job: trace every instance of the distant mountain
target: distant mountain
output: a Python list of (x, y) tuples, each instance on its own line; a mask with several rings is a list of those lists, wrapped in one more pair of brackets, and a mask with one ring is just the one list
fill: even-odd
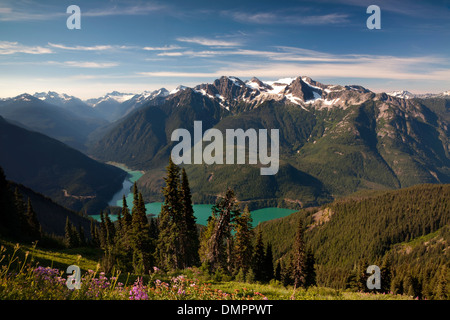
[(100, 209), (104, 208), (115, 193), (121, 189), (123, 180), (126, 175), (121, 169), (95, 161), (77, 150), (73, 149), (61, 142), (40, 133), (30, 131), (12, 124), (0, 117), (0, 165), (4, 170), (7, 179), (24, 185), (55, 200), (56, 202), (73, 210), (96, 214)]
[(90, 148), (89, 152), (99, 159), (124, 163), (130, 167), (148, 171), (138, 182), (147, 199), (156, 199), (159, 194), (165, 167), (174, 144), (170, 140), (172, 130), (183, 127), (193, 134), (193, 120), (203, 120), (203, 131), (212, 127), (221, 129), (242, 128), (269, 129), (276, 128), (280, 129), (280, 173), (272, 177), (260, 177), (257, 166), (245, 165), (236, 166), (224, 165), (186, 165), (195, 201), (211, 201), (227, 186), (235, 186), (240, 201), (258, 205), (290, 203), (298, 207), (321, 203), (331, 197), (337, 197), (362, 189), (399, 188), (421, 183), (450, 183), (450, 163), (448, 109), (431, 106), (433, 99), (427, 99), (428, 105), (423, 100), (398, 98), (384, 93), (378, 94), (358, 85), (343, 86), (322, 84), (307, 77), (302, 76), (274, 81), (262, 81), (256, 78), (246, 81), (233, 77), (222, 77), (209, 84), (201, 84), (192, 88), (181, 87), (167, 96), (162, 104), (146, 105), (111, 126), (102, 139)]
[(405, 99), (420, 98), (426, 99), (441, 98), (450, 98), (450, 90), (440, 93), (436, 93), (414, 94), (410, 92), (405, 90), (400, 90), (402, 91), (395, 91), (387, 93), (389, 95), (396, 97)]
[(97, 113), (101, 114), (103, 118), (111, 122), (123, 117), (147, 103), (154, 104), (152, 105), (159, 104), (165, 100), (169, 93), (166, 89), (162, 88), (154, 91), (145, 91), (139, 94), (125, 93), (121, 93), (116, 91), (109, 93), (104, 96), (99, 98), (86, 100), (86, 103), (90, 105)]
[(417, 96), (408, 91), (403, 90), (401, 91), (395, 91), (387, 93), (389, 95), (394, 97), (406, 99), (410, 99), (415, 97)]
[[(83, 109), (82, 105), (75, 102), (76, 108), (68, 104), (63, 107), (45, 102), (48, 100), (55, 102), (63, 99), (55, 96), (51, 99), (49, 94), (37, 98), (28, 94), (23, 94), (16, 97), (0, 101), (0, 115), (21, 125), (28, 129), (37, 131), (59, 140), (71, 146), (80, 150), (84, 150), (89, 135), (97, 128), (108, 123), (103, 119), (87, 117), (88, 113), (84, 113), (84, 116), (77, 115), (74, 111), (79, 107)], [(67, 101), (73, 101), (72, 98)], [(82, 110), (78, 111), (83, 114)]]
[(51, 91), (46, 92), (36, 92), (33, 96), (45, 102), (53, 105), (58, 106), (70, 111), (80, 117), (85, 118), (101, 118), (101, 115), (93, 108), (84, 102), (80, 99), (63, 93), (59, 93)]

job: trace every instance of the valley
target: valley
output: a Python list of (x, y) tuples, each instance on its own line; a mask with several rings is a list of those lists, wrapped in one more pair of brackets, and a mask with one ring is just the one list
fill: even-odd
[[(376, 93), (357, 85), (326, 85), (305, 76), (268, 81), (223, 76), (210, 83), (168, 91), (163, 89), (136, 94), (115, 92), (87, 101), (55, 92), (24, 94), (0, 101), (0, 164), (3, 171), (0, 225), (0, 239), (12, 251), (11, 241), (30, 243), (31, 239), (17, 230), (24, 228), (33, 237), (38, 235), (42, 250), (86, 252), (107, 275), (116, 267), (137, 276), (154, 262), (167, 278), (176, 270), (196, 270), (206, 282), (213, 281), (220, 287), (245, 282), (290, 291), (294, 283), (293, 259), (298, 221), (302, 221), (308, 269), (316, 285), (340, 297), (342, 292), (366, 291), (362, 266), (375, 263), (390, 272), (389, 285), (383, 292), (404, 298), (439, 299), (448, 297), (444, 270), (448, 263), (448, 196), (450, 180), (449, 117), (450, 98), (445, 94), (426, 96), (400, 92)], [(268, 162), (253, 160), (270, 155), (250, 133), (273, 132), (278, 132), (266, 138), (266, 146), (277, 143), (277, 170), (271, 175), (262, 174)], [(243, 140), (231, 144), (232, 158), (217, 148), (228, 144), (226, 132), (244, 132)], [(177, 258), (197, 244), (198, 248), (192, 258)], [(198, 161), (197, 150), (206, 150), (211, 161)], [(171, 163), (172, 150), (185, 160)], [(224, 240), (215, 248), (211, 241), (220, 235)], [(192, 214), (183, 224), (177, 214)], [(173, 139), (174, 132), (184, 139)], [(127, 222), (133, 229), (122, 229)], [(258, 263), (250, 262), (249, 253)], [(123, 207), (123, 195), (128, 206)]]

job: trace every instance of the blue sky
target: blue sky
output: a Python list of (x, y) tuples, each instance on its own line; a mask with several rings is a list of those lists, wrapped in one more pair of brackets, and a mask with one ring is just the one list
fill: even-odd
[[(263, 80), (274, 80), (287, 77), (307, 76), (326, 84), (360, 84), (376, 92), (406, 89), (415, 93), (450, 91), (450, 1), (347, 0), (289, 1), (186, 1), (56, 0), (52, 1), (0, 0), (0, 97), (10, 97), (24, 92), (55, 91), (85, 98), (97, 97), (114, 90), (135, 93), (164, 87), (170, 90), (181, 84), (189, 86), (209, 82), (223, 75), (236, 76), (244, 80), (255, 76)], [(367, 7), (373, 3), (381, 8), (381, 30), (370, 30), (366, 27)], [(74, 4), (81, 8), (81, 30), (70, 30), (66, 27), (67, 7)]]

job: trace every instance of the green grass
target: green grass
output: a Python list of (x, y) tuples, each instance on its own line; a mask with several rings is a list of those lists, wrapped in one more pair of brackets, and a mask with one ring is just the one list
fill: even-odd
[[(0, 295), (0, 299), (38, 299), (42, 300), (53, 299), (129, 299), (129, 292), (136, 290), (145, 294), (147, 299), (163, 300), (186, 299), (202, 300), (213, 299), (236, 299), (240, 300), (253, 299), (284, 300), (405, 300), (413, 297), (402, 295), (353, 292), (321, 287), (300, 288), (295, 290), (292, 286), (285, 287), (279, 282), (273, 280), (269, 283), (252, 283), (233, 281), (220, 281), (196, 268), (175, 271), (168, 273), (159, 272), (155, 274), (147, 275), (142, 278), (142, 288), (136, 285), (137, 275), (122, 274), (113, 280), (118, 273), (106, 276), (98, 271), (98, 260), (101, 254), (100, 250), (88, 248), (70, 249), (55, 251), (38, 248), (32, 245), (20, 245), (0, 240), (1, 249), (0, 254)], [(64, 282), (66, 277), (65, 271), (67, 266), (74, 264), (80, 267), (84, 281), (82, 289), (68, 292)], [(52, 278), (49, 283), (34, 276), (36, 266), (49, 267), (59, 273), (59, 277)], [(180, 290), (186, 291), (182, 295), (178, 294)], [(92, 292), (96, 293), (95, 297)]]
[(253, 291), (258, 292), (265, 296), (270, 300), (352, 300), (412, 300), (413, 298), (409, 296), (403, 295), (386, 294), (357, 292), (347, 291), (323, 287), (311, 287), (307, 289), (301, 288), (294, 290), (293, 286), (285, 287), (275, 280), (268, 284), (252, 283), (246, 283), (231, 281), (225, 282), (217, 282), (212, 284), (212, 287), (229, 293), (241, 290), (251, 292)]
[[(58, 250), (59, 251), (39, 248), (39, 243), (35, 248), (33, 245), (21, 244), (16, 254), (18, 261), (23, 261), (26, 253), (29, 252), (28, 261), (35, 264), (46, 267), (57, 268), (65, 271), (69, 265), (78, 265), (82, 271), (92, 270), (96, 270), (102, 255), (102, 249), (84, 248), (68, 249)], [(6, 258), (13, 253), (16, 243), (0, 240), (0, 245), (6, 248), (6, 250), (4, 254)]]

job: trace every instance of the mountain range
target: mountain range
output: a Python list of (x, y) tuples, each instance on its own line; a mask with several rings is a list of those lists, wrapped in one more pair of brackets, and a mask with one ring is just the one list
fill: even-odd
[(112, 92), (100, 98), (83, 101), (75, 97), (53, 92), (26, 94), (0, 101), (0, 115), (17, 125), (46, 134), (71, 146), (100, 161), (114, 161), (147, 173), (137, 182), (147, 201), (161, 200), (160, 189), (163, 183), (164, 170), (172, 148), (171, 133), (178, 128), (186, 128), (192, 135), (194, 121), (202, 121), (204, 130), (215, 127), (223, 132), (227, 129), (280, 129), (280, 171), (274, 176), (260, 176), (258, 165), (185, 165), (190, 180), (194, 201), (210, 203), (228, 187), (233, 187), (240, 201), (249, 204), (251, 208), (280, 205), (297, 208), (328, 202), (332, 199), (364, 189), (396, 189), (422, 183), (450, 183), (449, 130), (449, 117), (450, 97), (447, 92), (440, 94), (416, 95), (406, 92), (375, 93), (359, 85), (326, 85), (305, 76), (268, 81), (262, 81), (256, 78), (245, 81), (233, 76), (224, 76), (210, 83), (200, 84), (194, 87), (180, 86), (170, 92), (164, 88), (139, 94)]
[(397, 98), (385, 93), (375, 93), (361, 86), (324, 85), (307, 77), (287, 78), (272, 82), (263, 82), (255, 78), (245, 82), (235, 77), (222, 77), (209, 84), (201, 84), (192, 88), (182, 88), (167, 96), (163, 103), (158, 105), (147, 105), (120, 120), (89, 148), (88, 152), (101, 160), (116, 161), (147, 172), (138, 182), (148, 200), (157, 200), (162, 182), (163, 169), (174, 145), (170, 137), (175, 128), (184, 128), (193, 134), (193, 120), (202, 120), (204, 130), (215, 127), (223, 131), (227, 129), (271, 129), (276, 128), (280, 130), (280, 172), (272, 177), (260, 175), (256, 165), (185, 165), (191, 182), (194, 198), (198, 202), (211, 201), (228, 186), (234, 187), (239, 199), (255, 207), (270, 205), (284, 205), (303, 206), (316, 205), (362, 189), (397, 189), (420, 183), (448, 183), (450, 179), (448, 108), (450, 99), (444, 99), (444, 106), (435, 103), (443, 98), (410, 99)]

